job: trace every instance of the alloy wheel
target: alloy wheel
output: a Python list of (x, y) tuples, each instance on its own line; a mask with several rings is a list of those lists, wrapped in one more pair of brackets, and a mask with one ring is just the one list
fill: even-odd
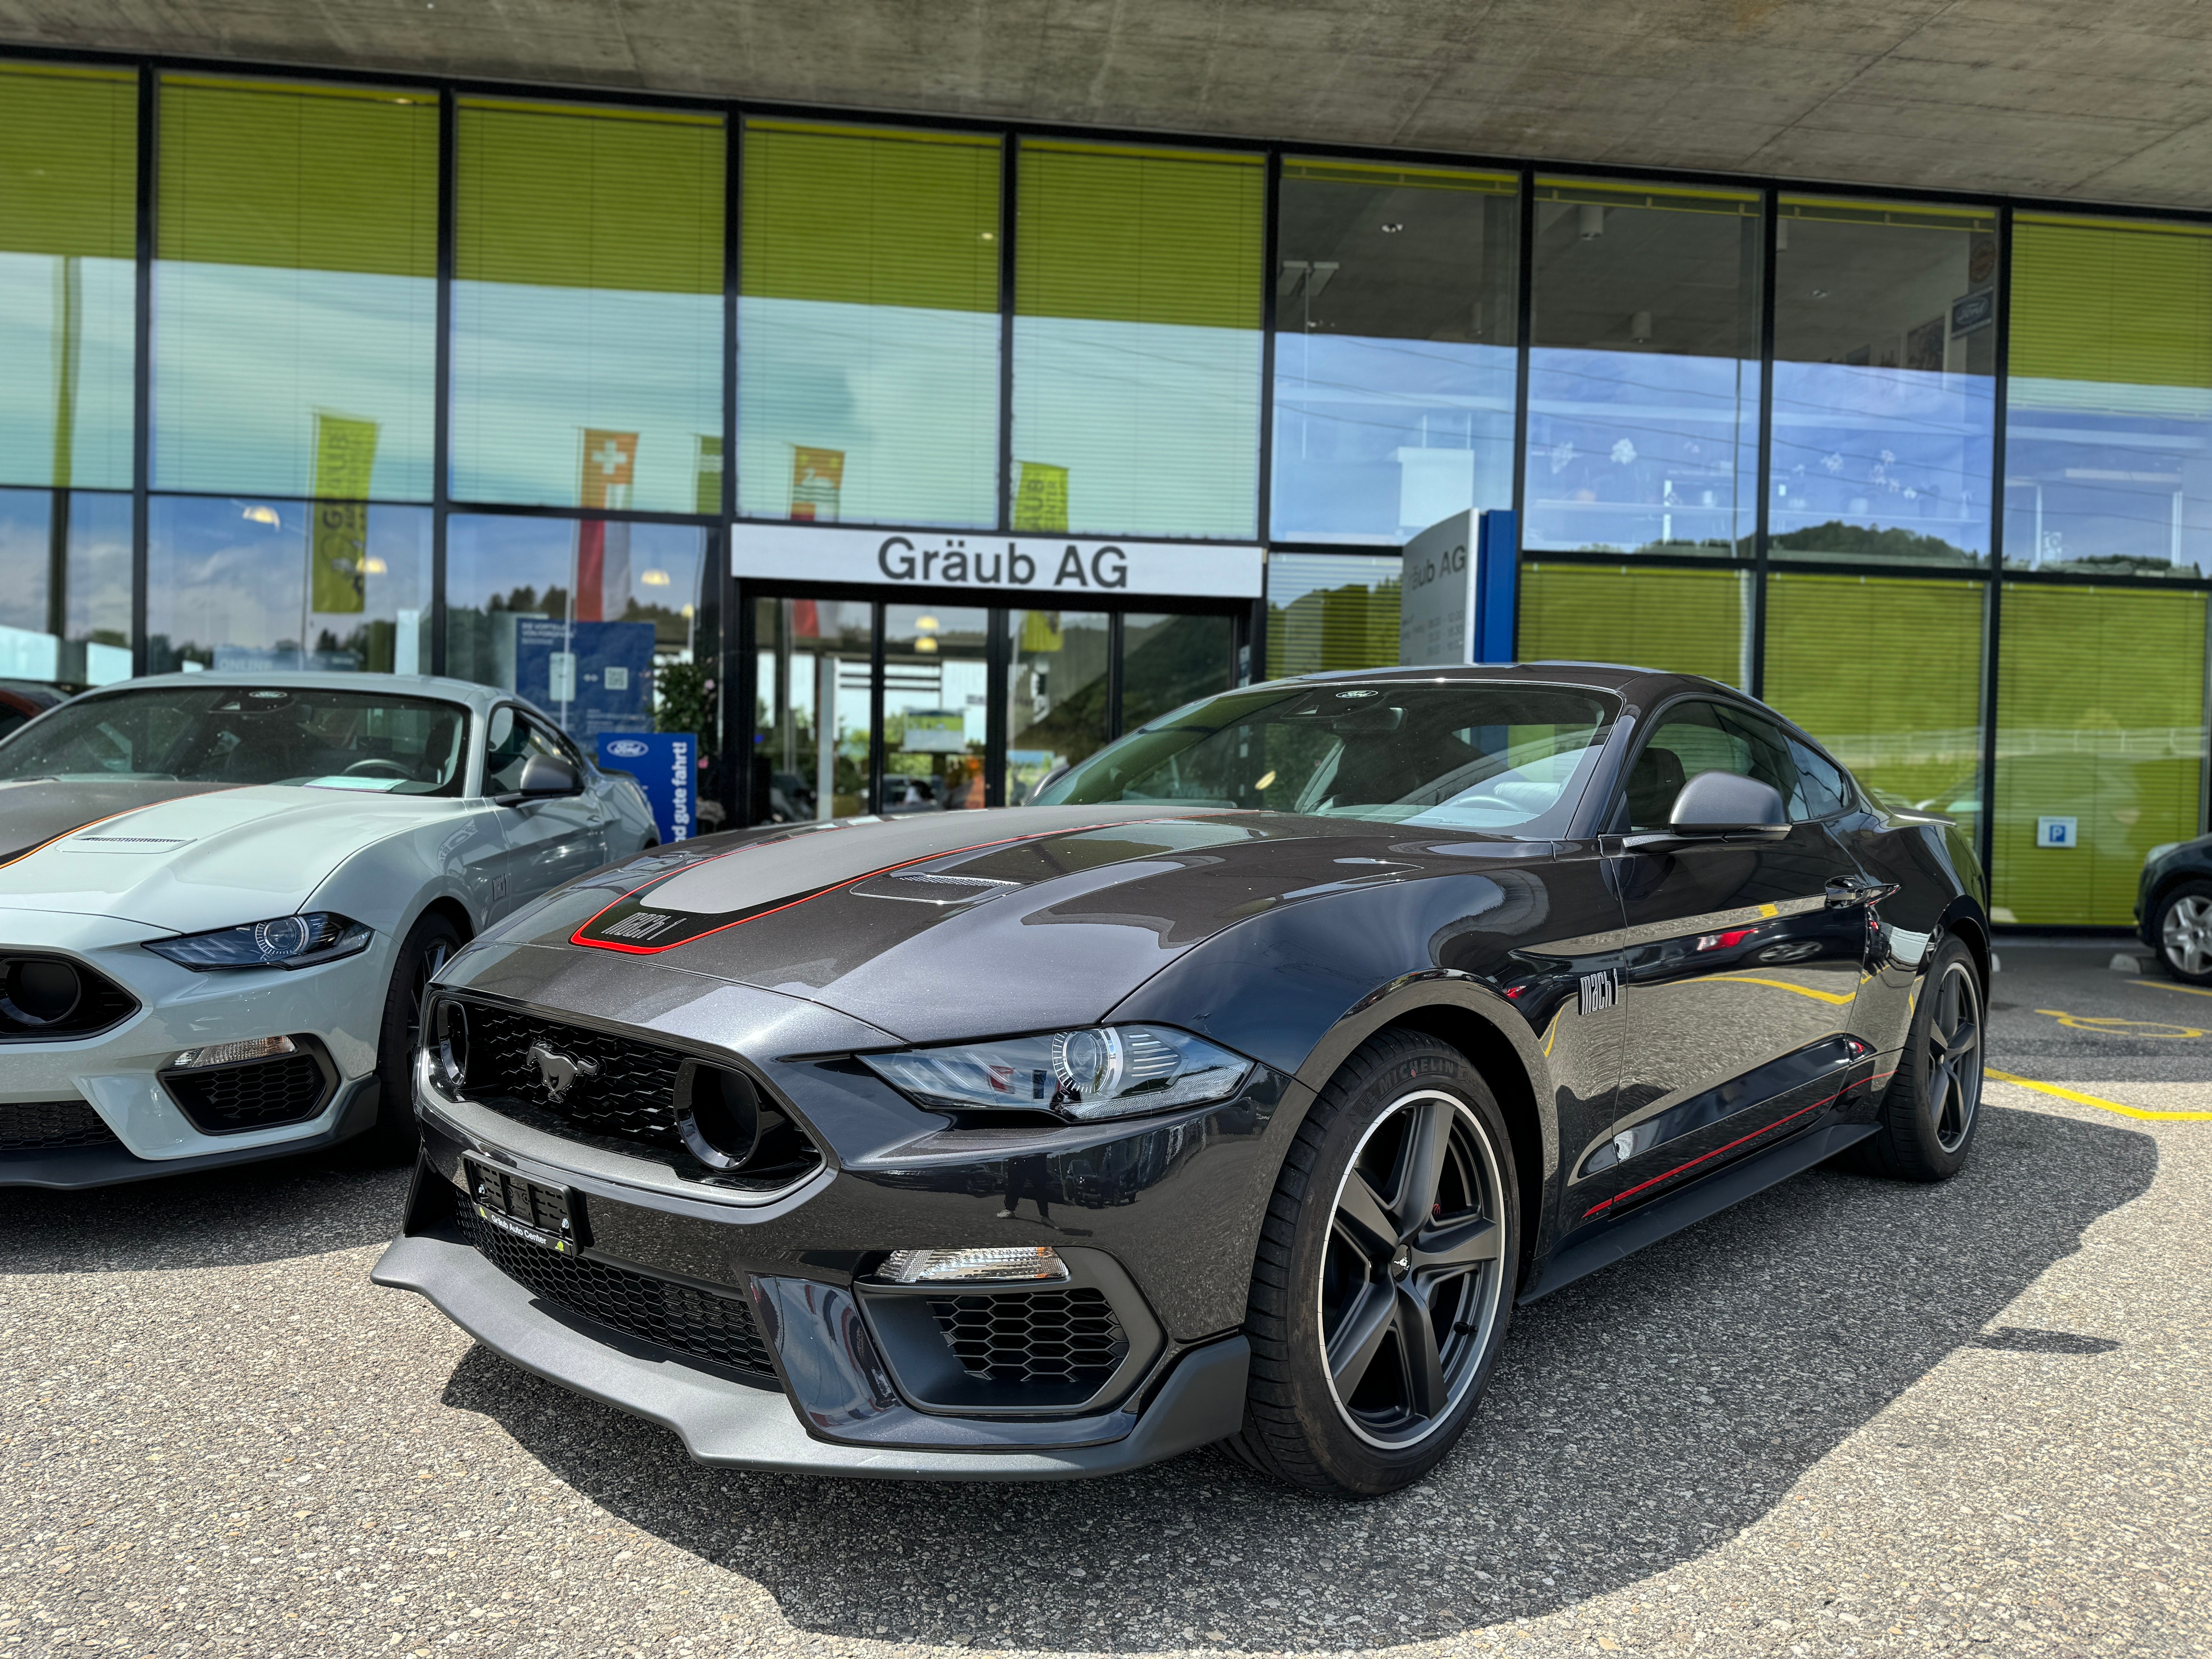
[(1498, 1160), (1486, 1133), (1466, 1105), (1441, 1092), (1420, 1090), (1395, 1101), (1364, 1135), (1338, 1190), (1320, 1274), (1321, 1345), (1332, 1393), (1346, 1425), (1370, 1444), (1396, 1449), (1419, 1443), (1449, 1417), (1474, 1381), (1503, 1298), (1504, 1216)]
[(2166, 908), (2160, 929), (2161, 945), (2170, 964), (2182, 974), (2196, 978), (2212, 973), (2212, 898), (2192, 893), (2177, 899)]
[(1966, 1139), (1978, 1109), (1982, 1085), (1982, 1029), (1979, 988), (1971, 970), (1963, 962), (1948, 963), (1934, 990), (1935, 1002), (1927, 1034), (1929, 1073), (1923, 1096), (1938, 1143), (1946, 1153), (1956, 1152)]

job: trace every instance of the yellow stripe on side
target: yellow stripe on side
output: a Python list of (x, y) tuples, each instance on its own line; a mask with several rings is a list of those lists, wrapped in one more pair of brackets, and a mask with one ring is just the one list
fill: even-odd
[(2057, 1085), (2037, 1081), (1984, 1066), (1985, 1076), (2075, 1103), (2086, 1105), (2136, 1119), (2148, 1121), (2212, 1121), (2212, 1112), (2164, 1112), (2137, 1109)]
[(1742, 982), (1783, 989), (1834, 1006), (1848, 1006), (1855, 1000), (1856, 991), (1850, 994), (1826, 992), (1781, 981), (1741, 975), (1713, 975), (1687, 982), (1697, 983), (1717, 981)]

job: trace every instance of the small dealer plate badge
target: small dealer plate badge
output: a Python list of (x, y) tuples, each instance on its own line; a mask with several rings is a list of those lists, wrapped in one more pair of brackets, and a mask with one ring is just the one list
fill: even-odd
[(580, 1195), (569, 1189), (544, 1185), (467, 1157), (462, 1159), (471, 1207), (479, 1219), (506, 1232), (562, 1255), (574, 1256), (588, 1241)]

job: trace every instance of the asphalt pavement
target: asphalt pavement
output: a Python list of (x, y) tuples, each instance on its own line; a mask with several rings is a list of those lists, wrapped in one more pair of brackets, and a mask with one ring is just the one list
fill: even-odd
[(1220, 1652), (2189, 1655), (2212, 1650), (2212, 1539), (2208, 1540), (2212, 1148), (2212, 1000), (2109, 963), (2125, 941), (2039, 945), (2005, 942), (1990, 1020), (1991, 1066), (2063, 1093), (1992, 1081), (1976, 1158), (1955, 1182), (1924, 1188), (1817, 1170), (1519, 1313), (1492, 1393), (1463, 1446), (1417, 1488), (1364, 1504), (1290, 1494), (1206, 1452), (1126, 1477), (1055, 1487), (915, 1486), (750, 1475), (694, 1467), (669, 1432), (568, 1395), (477, 1348), (419, 1298), (371, 1287), (367, 1273), (396, 1224), (404, 1176), (302, 1162), (78, 1195), (7, 1194), (0, 1237), (0, 1654), (287, 1655), (884, 1655), (951, 1648), (1033, 1654)]

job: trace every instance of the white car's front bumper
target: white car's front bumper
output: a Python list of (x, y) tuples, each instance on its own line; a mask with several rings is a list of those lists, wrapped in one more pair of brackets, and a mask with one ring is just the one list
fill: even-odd
[[(27, 951), (67, 957), (112, 981), (137, 1000), (139, 1009), (110, 1030), (76, 1040), (0, 1042), (0, 1129), (12, 1104), (86, 1102), (115, 1138), (114, 1146), (56, 1149), (0, 1141), (0, 1183), (75, 1187), (232, 1163), (333, 1143), (374, 1121), (377, 1043), (394, 943), (381, 933), (356, 956), (308, 969), (191, 971), (141, 947), (161, 932), (116, 918), (0, 908), (0, 956)], [(313, 1117), (273, 1127), (212, 1134), (196, 1127), (158, 1077), (185, 1049), (274, 1036), (313, 1038), (329, 1060), (336, 1081)]]

